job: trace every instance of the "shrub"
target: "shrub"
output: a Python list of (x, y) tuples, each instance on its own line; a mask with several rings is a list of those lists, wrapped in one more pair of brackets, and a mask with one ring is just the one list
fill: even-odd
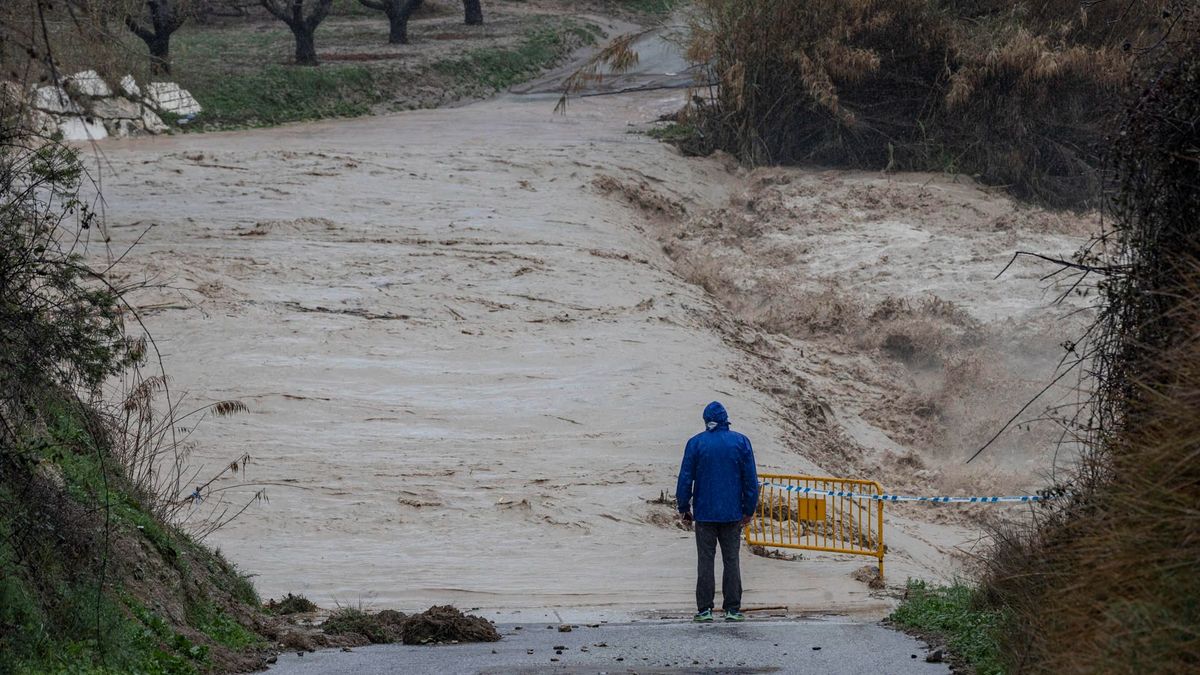
[(1071, 431), (1086, 441), (1079, 468), (1056, 507), (1041, 513), (1036, 529), (1000, 531), (985, 587), (994, 602), (1012, 609), (1012, 620), (1002, 635), (1010, 666), (1025, 672), (1194, 672), (1200, 665), (1200, 582), (1194, 572), (1200, 549), (1200, 461), (1200, 290), (1200, 124), (1200, 43), (1175, 42), (1176, 61), (1157, 73), (1130, 107), (1113, 154), (1117, 182), (1108, 231), (1095, 248), (1098, 255), (1081, 254), (1073, 271), (1100, 276), (1101, 312), (1090, 338), (1073, 348), (1089, 374), (1084, 393), (1090, 395)]
[(1135, 47), (1152, 42), (1162, 33), (1162, 12), (1173, 0), (1121, 3), (1038, 2), (918, 0), (698, 0), (688, 57), (709, 66), (715, 88), (682, 119), (704, 137), (704, 149), (724, 149), (753, 164), (808, 162), (879, 169), (945, 170), (973, 175), (988, 183), (1009, 186), (1016, 194), (1059, 205), (1077, 205), (1097, 198), (1102, 140), (1117, 117)]

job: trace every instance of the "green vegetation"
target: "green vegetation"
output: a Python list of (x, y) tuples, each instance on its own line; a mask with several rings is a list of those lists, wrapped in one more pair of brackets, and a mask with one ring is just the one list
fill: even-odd
[(435, 71), (456, 81), (479, 85), (493, 91), (499, 91), (534, 76), (546, 67), (558, 61), (578, 44), (594, 44), (599, 33), (594, 26), (580, 26), (572, 23), (565, 29), (544, 28), (531, 31), (516, 47), (509, 49), (488, 48), (470, 51), (465, 56), (436, 62), (433, 67)]
[[(145, 474), (161, 449), (151, 435), (125, 434), (131, 419), (152, 419), (152, 393), (163, 378), (140, 379), (131, 367), (144, 361), (147, 342), (124, 333), (122, 290), (110, 284), (103, 272), (90, 269), (76, 247), (98, 221), (93, 211), (76, 196), (84, 176), (74, 152), (50, 144), (33, 149), (0, 105), (0, 257), (0, 425), (0, 672), (62, 673), (191, 673), (225, 668), (239, 653), (265, 644), (251, 629), (259, 612), (257, 596), (244, 577), (216, 554), (193, 541), (166, 516), (177, 499)], [(128, 398), (111, 407), (96, 398), (102, 382), (124, 373), (134, 385)], [(191, 625), (173, 625), (172, 617), (186, 616)]]
[(157, 668), (162, 668), (165, 672), (176, 673), (186, 673), (195, 672), (197, 666), (206, 667), (210, 665), (207, 646), (195, 644), (185, 636), (175, 631), (173, 627), (160, 616), (149, 611), (135, 600), (127, 596), (124, 601), (131, 615), (141, 622), (140, 642), (133, 651), (146, 652), (150, 658), (142, 658), (142, 666), (152, 672)]
[(375, 74), (363, 66), (328, 66), (320, 68), (301, 68), (279, 65), (267, 65), (260, 72), (193, 84), (191, 90), (204, 107), (203, 124), (222, 128), (268, 126), (290, 122), (335, 117), (350, 117), (368, 114), (373, 105), (383, 100), (375, 81)]
[(936, 641), (943, 641), (953, 656), (971, 666), (978, 675), (1002, 675), (1005, 671), (1001, 664), (1001, 652), (999, 644), (999, 632), (1004, 624), (1002, 613), (987, 606), (977, 590), (961, 582), (948, 586), (929, 586), (923, 581), (909, 580), (904, 600), (890, 617), (895, 624)]
[(615, 0), (615, 4), (626, 10), (631, 11), (650, 16), (659, 17), (667, 15), (680, 5), (681, 0)]
[(681, 124), (673, 122), (661, 126), (657, 126), (650, 129), (646, 132), (647, 135), (658, 140), (671, 143), (682, 143), (691, 139), (695, 136), (696, 132), (695, 128), (688, 124)]
[(361, 64), (329, 63), (317, 68), (291, 66), (286, 56), (292, 37), (285, 25), (277, 24), (262, 30), (249, 30), (247, 26), (236, 25), (218, 28), (184, 29), (176, 37), (174, 51), (174, 77), (199, 100), (204, 109), (200, 123), (217, 127), (246, 127), (274, 125), (294, 121), (367, 114), (382, 98), (376, 86), (376, 73)]
[[(1080, 439), (1077, 470), (1059, 489), (1063, 497), (1042, 510), (1034, 526), (999, 530), (984, 586), (990, 598), (1011, 612), (1001, 643), (1013, 670), (1041, 673), (1082, 672), (1195, 673), (1200, 662), (1200, 577), (1195, 573), (1200, 554), (1200, 414), (1200, 210), (1200, 45), (1200, 41), (1175, 33), (1166, 40), (1168, 63), (1148, 71), (1118, 130), (1108, 159), (1116, 180), (1103, 240), (1074, 258), (1076, 282), (1094, 286), (1099, 295), (1098, 318), (1079, 345), (1072, 346), (1077, 368), (1086, 369), (1088, 399), (1067, 428)], [(1182, 20), (1200, 24), (1200, 8), (1193, 3)]]
[(189, 607), (188, 623), (219, 644), (234, 650), (240, 650), (247, 647), (265, 644), (262, 638), (244, 627), (210, 600), (198, 600)]
[[(231, 597), (223, 600), (254, 609), (258, 599), (249, 583), (215, 555), (188, 540), (185, 535), (156, 519), (128, 493), (119, 467), (96, 452), (97, 441), (85, 431), (86, 423), (62, 401), (46, 405), (55, 412), (47, 436), (27, 438), (41, 449), (38, 463), (43, 475), (61, 477), (66, 500), (53, 500), (41, 514), (16, 512), (11, 506), (22, 498), (10, 482), (0, 482), (0, 500), (7, 508), (0, 510), (0, 569), (18, 572), (0, 575), (0, 671), (31, 672), (144, 673), (192, 673), (211, 669), (210, 647), (176, 630), (162, 614), (145, 608), (129, 587), (123, 590), (125, 577), (134, 573), (128, 562), (101, 548), (106, 515), (111, 542), (143, 542), (162, 557), (150, 563), (170, 570), (183, 583), (179, 591), (191, 587), (200, 589), (196, 600), (183, 599), (189, 624), (214, 643), (235, 651), (266, 645), (262, 639), (214, 603), (218, 583), (232, 589)], [(14, 534), (52, 515), (48, 509), (55, 509), (57, 519), (81, 518), (82, 522), (60, 522), (62, 540), (27, 541), (19, 554), (11, 544)], [(214, 571), (198, 579), (192, 572), (197, 562)], [(99, 588), (97, 577), (101, 563), (106, 568), (104, 589)], [(45, 491), (46, 484), (26, 489)], [(159, 589), (163, 595), (173, 594), (172, 589)], [(155, 598), (160, 605), (170, 599)]]
[(397, 48), (386, 45), (387, 22), (369, 19), (330, 21), (317, 34), (323, 64), (316, 68), (290, 65), (291, 33), (281, 24), (254, 28), (240, 24), (218, 27), (185, 27), (176, 34), (173, 51), (174, 78), (193, 94), (205, 110), (189, 129), (238, 128), (276, 125), (289, 122), (365, 115), (377, 111), (433, 106), (458, 99), (485, 96), (529, 78), (554, 65), (582, 45), (595, 43), (601, 33), (596, 26), (558, 17), (534, 17), (514, 41), (471, 49), (444, 49), (448, 42), (417, 21), (411, 27), (415, 44)]

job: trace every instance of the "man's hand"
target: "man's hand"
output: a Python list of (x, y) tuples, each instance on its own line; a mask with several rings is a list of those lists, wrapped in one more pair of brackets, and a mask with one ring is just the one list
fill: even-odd
[(752, 522), (754, 518), (754, 514), (751, 514), (744, 517), (741, 521), (741, 527), (745, 528), (747, 526)]
[(693, 524), (693, 517), (690, 511), (683, 512), (679, 512), (679, 516), (681, 523), (681, 527), (686, 530), (692, 530)]

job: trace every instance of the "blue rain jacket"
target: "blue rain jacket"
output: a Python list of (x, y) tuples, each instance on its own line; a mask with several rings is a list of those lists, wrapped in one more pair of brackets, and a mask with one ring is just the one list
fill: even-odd
[(707, 430), (691, 438), (686, 446), (676, 489), (678, 509), (681, 513), (692, 512), (694, 520), (700, 522), (734, 522), (753, 514), (757, 507), (758, 483), (752, 447), (748, 437), (729, 429), (728, 415), (721, 403), (714, 401), (706, 407), (703, 415)]

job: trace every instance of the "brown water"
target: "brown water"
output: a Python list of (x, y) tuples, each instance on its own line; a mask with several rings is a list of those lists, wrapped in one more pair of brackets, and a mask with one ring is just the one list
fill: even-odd
[[(209, 539), (256, 580), (264, 597), (300, 591), (321, 604), (364, 602), (407, 609), (447, 602), (486, 608), (554, 607), (685, 608), (691, 605), (695, 548), (689, 533), (661, 524), (671, 510), (647, 502), (673, 488), (684, 441), (701, 428), (700, 409), (713, 398), (728, 405), (736, 428), (753, 438), (761, 470), (820, 471), (814, 462), (793, 452), (770, 397), (737, 376), (745, 358), (704, 320), (717, 307), (701, 288), (681, 281), (662, 252), (646, 214), (592, 187), (600, 173), (645, 181), (678, 197), (691, 213), (723, 204), (742, 179), (717, 160), (691, 159), (629, 129), (679, 105), (679, 91), (577, 100), (566, 117), (552, 114), (552, 98), (507, 98), (464, 107), (258, 130), (106, 143), (103, 185), (113, 249), (120, 250), (153, 225), (124, 267), (172, 287), (138, 297), (174, 382), (196, 405), (234, 397), (247, 403), (249, 414), (199, 424), (192, 463), (206, 475), (245, 451), (253, 457), (248, 475), (220, 482), (267, 481), (269, 498)], [(808, 553), (801, 563), (744, 556), (747, 603), (878, 613), (888, 604), (849, 575), (866, 562)], [(955, 548), (970, 548), (979, 535), (970, 527), (896, 518), (889, 518), (889, 581), (952, 575)], [(243, 499), (254, 490), (248, 486), (227, 493)]]

